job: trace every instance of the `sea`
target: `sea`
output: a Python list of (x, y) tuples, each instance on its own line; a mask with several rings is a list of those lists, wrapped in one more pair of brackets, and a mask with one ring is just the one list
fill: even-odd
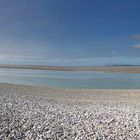
[(13, 69), (9, 69), (1, 68), (0, 71), (0, 83), (7, 83), (25, 85), (41, 86), (46, 87), (61, 88), (65, 88), (84, 89), (140, 89), (140, 74), (120, 73), (101, 72), (85, 71), (59, 71), (43, 70), (39, 70)]

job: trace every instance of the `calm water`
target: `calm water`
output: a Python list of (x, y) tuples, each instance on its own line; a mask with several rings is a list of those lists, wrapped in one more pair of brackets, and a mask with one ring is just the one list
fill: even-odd
[(10, 83), (26, 85), (32, 85), (47, 86), (61, 88), (103, 88), (108, 89), (106, 88), (119, 89), (123, 89), (121, 88), (128, 89), (140, 89), (140, 74), (134, 74), (114, 73), (94, 72), (74, 72), (54, 71), (50, 71), (30, 70), (26, 70), (8, 69), (0, 69), (0, 83)]

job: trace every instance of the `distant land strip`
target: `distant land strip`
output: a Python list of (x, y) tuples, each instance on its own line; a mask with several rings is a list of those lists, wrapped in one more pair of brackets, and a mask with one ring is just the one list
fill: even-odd
[(97, 71), (108, 72), (117, 73), (115, 72), (122, 73), (140, 73), (140, 66), (136, 66), (130, 65), (132, 66), (120, 65), (120, 66), (118, 65), (114, 66), (116, 65), (112, 66), (76, 66), (72, 67), (58, 66), (49, 66), (33, 65), (20, 65), (4, 64), (0, 64), (0, 68), (13, 69), (24, 69), (39, 70), (47, 70), (62, 71)]

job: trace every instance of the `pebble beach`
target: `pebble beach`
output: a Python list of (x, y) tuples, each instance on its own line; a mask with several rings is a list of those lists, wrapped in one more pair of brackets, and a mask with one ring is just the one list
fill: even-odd
[(0, 140), (140, 140), (140, 90), (113, 90), (105, 89), (107, 90), (94, 89), (90, 90), (78, 89), (56, 89), (39, 87), (27, 86), (23, 86), (8, 84), (0, 84)]

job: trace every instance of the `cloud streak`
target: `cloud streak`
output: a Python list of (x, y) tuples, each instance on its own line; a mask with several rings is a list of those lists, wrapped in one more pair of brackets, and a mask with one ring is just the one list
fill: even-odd
[(140, 44), (135, 44), (137, 45), (133, 45), (132, 47), (138, 49), (140, 49)]
[(136, 35), (132, 35), (131, 38), (131, 39), (136, 40), (140, 40), (140, 34), (134, 34)]

